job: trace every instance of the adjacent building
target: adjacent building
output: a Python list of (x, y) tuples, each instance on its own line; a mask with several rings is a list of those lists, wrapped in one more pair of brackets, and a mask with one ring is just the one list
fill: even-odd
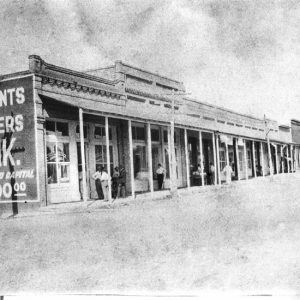
[[(106, 68), (79, 72), (49, 64), (36, 55), (30, 55), (29, 60), (29, 70), (22, 72), (0, 76), (0, 132), (2, 136), (0, 168), (0, 204), (9, 206), (12, 202), (20, 208), (30, 206), (43, 206), (64, 202), (85, 201), (98, 198), (95, 183), (92, 177), (98, 167), (104, 167), (111, 177), (116, 166), (124, 167), (126, 171), (124, 193), (125, 197), (137, 197), (141, 194), (169, 193), (179, 188), (201, 188), (205, 185), (218, 185), (226, 181), (223, 170), (226, 165), (232, 165), (234, 180), (246, 180), (260, 176), (275, 175), (281, 173), (295, 172), (299, 167), (300, 121), (292, 120), (290, 126), (279, 126), (275, 120), (261, 119), (205, 103), (186, 97), (184, 83), (128, 65), (120, 61)], [(159, 190), (156, 170), (160, 163), (166, 171), (163, 191)]]

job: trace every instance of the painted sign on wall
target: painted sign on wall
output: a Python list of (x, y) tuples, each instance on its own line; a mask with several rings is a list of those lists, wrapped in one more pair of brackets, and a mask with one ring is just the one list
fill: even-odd
[(33, 76), (31, 75), (26, 77), (0, 81), (0, 202), (25, 201), (38, 201), (37, 184), (37, 170), (36, 145), (35, 112), (33, 86)]

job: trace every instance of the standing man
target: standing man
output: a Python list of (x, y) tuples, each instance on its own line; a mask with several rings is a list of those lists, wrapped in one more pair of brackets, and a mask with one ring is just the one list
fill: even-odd
[(232, 167), (231, 167), (230, 163), (226, 165), (222, 171), (226, 178), (226, 184), (230, 184), (232, 179), (233, 171)]
[(96, 190), (98, 195), (98, 198), (99, 200), (104, 198), (103, 193), (101, 182), (101, 167), (99, 166), (98, 165), (96, 171), (92, 176), (92, 177), (95, 181)]
[(101, 175), (101, 183), (104, 197), (104, 201), (109, 201), (109, 176), (107, 172), (105, 171), (103, 167), (102, 166)]
[(209, 166), (210, 176), (210, 184), (213, 185), (215, 184), (215, 168), (212, 162), (210, 162), (210, 168)]
[(164, 182), (165, 170), (159, 162), (158, 166), (158, 170), (157, 168), (156, 173), (158, 182), (158, 186), (159, 190), (162, 190), (163, 182)]

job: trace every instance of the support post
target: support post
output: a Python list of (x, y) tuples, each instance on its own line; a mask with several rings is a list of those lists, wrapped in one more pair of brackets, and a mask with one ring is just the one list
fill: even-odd
[[(275, 146), (275, 158), (276, 170), (276, 174), (279, 174), (279, 169), (278, 158), (278, 154), (277, 143)], [(274, 172), (275, 174), (275, 171)]]
[(215, 170), (214, 175), (214, 183), (216, 186), (217, 182), (217, 169), (216, 154), (216, 142), (215, 140), (216, 136), (214, 132), (212, 133), (213, 145), (213, 152), (214, 166)]
[(246, 180), (248, 180), (248, 165), (247, 161), (248, 163), (247, 156), (246, 141), (244, 138), (244, 158), (245, 168), (245, 172)]
[(134, 172), (133, 155), (133, 151), (132, 134), (132, 125), (131, 120), (128, 120), (128, 129), (129, 147), (129, 153), (130, 167), (131, 185), (131, 189), (132, 199), (136, 198), (135, 197), (135, 189), (134, 176)]
[(253, 163), (254, 171), (254, 175), (255, 179), (257, 177), (256, 164), (255, 149), (255, 141), (252, 141), (252, 149)]
[(268, 156), (269, 160), (269, 166), (270, 176), (274, 176), (272, 175), (274, 174), (273, 169), (272, 157), (271, 152), (270, 143), (269, 134), (267, 137)]
[(289, 162), (290, 156), (289, 145), (287, 145), (287, 159), (288, 173), (290, 173), (290, 166)]
[(108, 182), (109, 193), (108, 198), (109, 202), (111, 199), (111, 176), (110, 163), (110, 159), (109, 142), (109, 131), (108, 118), (109, 117), (105, 116), (105, 128), (106, 146), (106, 152), (107, 164)]
[[(177, 189), (177, 184), (176, 165), (176, 158), (174, 141), (175, 135), (174, 136), (175, 132), (174, 116), (174, 112), (173, 115), (170, 128), (170, 155), (171, 159), (170, 178), (170, 192), (172, 197), (177, 197), (178, 194)], [(172, 102), (172, 112), (174, 109), (174, 99)]]
[(263, 178), (265, 176), (264, 163), (263, 147), (263, 143), (261, 142), (260, 144), (261, 148), (260, 146), (261, 150), (261, 160), (262, 174)]
[(188, 144), (187, 134), (187, 130), (185, 127), (184, 132), (185, 149), (186, 168), (187, 183), (187, 187), (189, 190), (190, 186), (190, 174), (189, 161)]
[(291, 147), (291, 172), (294, 172), (294, 152), (292, 144), (290, 147)]
[(171, 149), (171, 130), (169, 126), (168, 128), (168, 132), (167, 130), (168, 136), (167, 134), (168, 140), (168, 152), (169, 156), (168, 154), (169, 168), (169, 174), (170, 188), (171, 194), (172, 192), (172, 184), (173, 186), (172, 177), (172, 166)]
[(226, 165), (229, 165), (229, 157), (228, 146), (227, 139), (225, 144), (226, 154)]
[(88, 197), (87, 196), (87, 185), (86, 178), (87, 180), (86, 169), (85, 153), (84, 142), (84, 136), (83, 117), (83, 112), (82, 108), (79, 108), (79, 119), (80, 137), (80, 146), (81, 152), (82, 170), (82, 193), (83, 201), (86, 202)]
[(238, 176), (238, 180), (240, 180), (240, 173), (239, 162), (240, 164), (239, 160), (239, 156), (238, 145), (238, 138), (235, 138), (235, 142), (236, 140), (235, 144), (236, 160), (237, 163), (236, 168)]
[(202, 137), (202, 133), (203, 132), (199, 131), (199, 146), (200, 150), (201, 166), (201, 185), (204, 186), (204, 171), (203, 156), (203, 152)]
[(221, 185), (221, 177), (220, 162), (219, 144), (219, 135), (216, 135), (216, 142), (217, 158), (217, 167), (216, 169), (218, 173), (218, 184)]
[(152, 157), (152, 150), (151, 133), (151, 126), (149, 122), (147, 124), (147, 136), (148, 160), (148, 168), (149, 184), (151, 195), (152, 198), (153, 196), (154, 189), (153, 186), (153, 174)]
[(162, 127), (160, 127), (161, 145), (162, 160), (162, 164), (165, 169), (166, 169), (166, 163), (164, 149), (164, 128)]
[(281, 161), (281, 168), (282, 172), (280, 173), (284, 173), (284, 165), (283, 150), (283, 145), (280, 145), (280, 149)]

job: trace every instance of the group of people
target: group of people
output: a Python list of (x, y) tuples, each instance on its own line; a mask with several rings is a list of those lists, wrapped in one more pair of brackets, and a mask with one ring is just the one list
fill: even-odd
[[(215, 167), (212, 162), (210, 162), (208, 171), (206, 173), (203, 169), (203, 173), (205, 181), (206, 182), (211, 185), (214, 185), (215, 183)], [(197, 169), (191, 174), (194, 176), (196, 176), (200, 178), (201, 179), (202, 174), (202, 170), (200, 162), (197, 166)]]
[(95, 180), (96, 192), (97, 190), (98, 199), (106, 201), (109, 201), (109, 186), (111, 180), (112, 182), (112, 198), (114, 199), (127, 196), (126, 195), (126, 173), (125, 168), (121, 167), (115, 167), (111, 178), (106, 171), (103, 166), (98, 166), (95, 173), (91, 176)]

